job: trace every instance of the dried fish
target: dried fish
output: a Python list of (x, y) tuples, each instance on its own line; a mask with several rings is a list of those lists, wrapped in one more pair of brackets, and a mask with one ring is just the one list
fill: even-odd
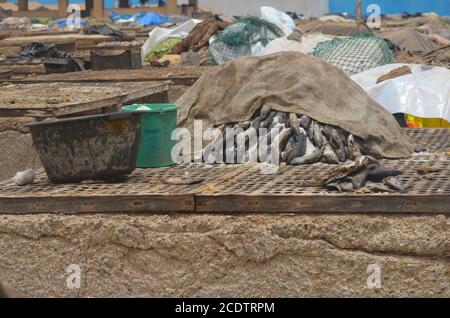
[(322, 147), (324, 144), (324, 137), (322, 133), (322, 129), (319, 123), (315, 122), (314, 121), (312, 132), (313, 130), (312, 142), (313, 140), (314, 145), (318, 147)]
[(339, 162), (339, 160), (336, 154), (331, 146), (327, 143), (326, 143), (324, 147), (323, 154), (322, 162), (324, 163), (333, 164), (338, 164)]
[(304, 115), (300, 117), (300, 126), (306, 130), (308, 130), (309, 127), (311, 123), (312, 119), (309, 117), (305, 115)]
[(281, 123), (285, 123), (286, 120), (288, 116), (287, 117), (287, 113), (283, 112), (277, 112), (277, 113), (276, 117), (278, 118), (278, 122)]
[(296, 138), (291, 134), (290, 138), (289, 138), (287, 143), (284, 149), (283, 149), (281, 157), (283, 162), (287, 162), (290, 154), (293, 150), (296, 142)]
[(417, 145), (414, 150), (417, 154), (418, 153), (426, 151), (427, 149), (425, 146), (421, 145)]
[(275, 111), (271, 111), (270, 113), (265, 120), (261, 122), (260, 128), (268, 128), (272, 122), (275, 116), (276, 116), (276, 112)]
[(306, 133), (303, 128), (300, 128), (299, 132), (293, 136), (295, 141), (294, 147), (293, 149), (288, 156), (287, 161), (289, 163), (294, 159), (299, 157), (303, 157), (305, 155), (307, 138)]
[(242, 128), (242, 129), (246, 130), (250, 127), (251, 123), (250, 121), (243, 121), (245, 122), (238, 123), (238, 128)]
[(300, 126), (299, 124), (297, 115), (294, 113), (290, 113), (289, 116), (289, 121), (291, 129), (294, 131), (294, 134), (299, 134)]
[(284, 128), (280, 133), (278, 136), (279, 140), (278, 138), (280, 153), (285, 149), (285, 148), (291, 135), (292, 131), (290, 128)]
[(388, 186), (390, 188), (394, 190), (402, 192), (406, 192), (406, 188), (401, 181), (394, 177), (389, 177), (385, 179), (384, 180), (384, 184)]
[(358, 142), (352, 134), (349, 134), (348, 138), (347, 139), (348, 151), (348, 155), (351, 160), (354, 160), (361, 156), (362, 156), (359, 143)]
[(391, 189), (383, 184), (379, 183), (375, 183), (370, 181), (368, 181), (365, 186), (365, 187), (355, 191), (358, 193), (370, 193), (389, 192), (394, 192)]
[(384, 179), (384, 178), (397, 176), (401, 174), (402, 172), (397, 169), (380, 166), (370, 172), (369, 176), (368, 176), (370, 180), (375, 181), (380, 181)]
[(289, 164), (294, 165), (299, 165), (312, 164), (320, 161), (321, 157), (322, 157), (323, 149), (321, 148), (316, 148), (311, 154), (296, 158), (289, 162)]
[(337, 190), (340, 192), (353, 192), (354, 188), (353, 189), (353, 184), (350, 182), (344, 182), (340, 183), (336, 182), (337, 183), (331, 183), (326, 185), (326, 188), (333, 190)]
[(329, 143), (333, 148), (340, 162), (345, 162), (347, 158), (346, 157), (346, 153), (344, 143), (338, 133), (335, 129), (328, 126), (329, 127), (324, 127), (323, 131), (327, 138)]
[(270, 106), (266, 105), (264, 105), (260, 110), (259, 116), (261, 121), (263, 121), (268, 117), (272, 110), (271, 110)]

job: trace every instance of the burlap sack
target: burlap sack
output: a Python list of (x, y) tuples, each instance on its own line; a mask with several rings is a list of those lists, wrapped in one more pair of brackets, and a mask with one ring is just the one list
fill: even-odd
[(250, 119), (254, 112), (265, 104), (269, 104), (276, 110), (307, 115), (320, 122), (338, 126), (357, 136), (363, 138), (366, 143), (382, 156), (388, 158), (409, 157), (414, 148), (390, 113), (372, 99), (339, 69), (317, 58), (294, 52), (284, 52), (261, 57), (243, 57), (204, 72), (197, 82), (176, 102), (179, 107), (178, 124), (193, 131), (193, 119), (202, 119), (204, 129), (226, 123), (244, 121)]

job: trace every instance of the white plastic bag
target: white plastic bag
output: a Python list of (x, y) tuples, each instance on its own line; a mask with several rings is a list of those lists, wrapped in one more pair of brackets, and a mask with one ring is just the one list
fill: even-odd
[[(441, 118), (450, 121), (450, 71), (442, 67), (434, 67), (423, 65), (411, 64), (389, 64), (366, 71), (352, 76), (351, 78), (360, 86), (376, 101), (392, 113), (406, 113), (417, 117), (428, 118)], [(376, 84), (378, 78), (404, 65), (406, 65), (411, 69), (412, 74), (405, 75)]]
[(160, 43), (170, 37), (185, 38), (192, 31), (195, 26), (203, 21), (200, 20), (192, 19), (187, 21), (183, 24), (174, 28), (170, 29), (165, 28), (157, 27), (150, 32), (148, 38), (141, 48), (141, 57), (143, 61), (149, 52)]
[(262, 56), (276, 53), (286, 51), (300, 52), (306, 54), (311, 54), (319, 43), (333, 39), (335, 37), (319, 34), (314, 34), (310, 35), (304, 35), (301, 42), (290, 40), (285, 36), (271, 41), (266, 46), (258, 55)]
[(296, 26), (294, 20), (288, 15), (287, 14), (276, 9), (271, 7), (263, 6), (265, 7), (261, 7), (261, 18), (269, 22), (274, 24), (283, 31), (286, 36), (293, 32)]
[(300, 42), (296, 41), (288, 40), (286, 36), (284, 37), (278, 38), (270, 42), (259, 52), (255, 55), (262, 56), (272, 54), (280, 52), (287, 51), (302, 52), (302, 45)]

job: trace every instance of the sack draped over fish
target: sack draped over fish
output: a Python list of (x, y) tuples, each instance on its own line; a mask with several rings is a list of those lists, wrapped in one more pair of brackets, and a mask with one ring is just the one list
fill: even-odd
[(193, 120), (202, 120), (203, 129), (214, 127), (224, 124), (243, 122), (251, 119), (254, 113), (266, 104), (275, 111), (306, 115), (321, 123), (337, 126), (356, 136), (360, 137), (372, 151), (385, 158), (400, 158), (409, 157), (414, 150), (414, 146), (404, 134), (392, 115), (369, 96), (341, 70), (317, 58), (294, 52), (282, 52), (262, 57), (243, 57), (205, 71), (199, 79), (176, 103), (179, 107), (178, 124), (193, 131)]

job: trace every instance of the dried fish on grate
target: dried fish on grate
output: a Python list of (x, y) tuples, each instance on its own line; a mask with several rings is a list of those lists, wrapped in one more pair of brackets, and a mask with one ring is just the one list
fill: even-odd
[[(256, 111), (250, 120), (226, 125), (221, 130), (226, 144), (224, 148), (227, 163), (242, 163), (246, 161), (270, 162), (271, 151), (275, 151), (275, 156), (278, 156), (278, 162), (285, 163), (289, 165), (306, 165), (322, 162), (323, 163), (336, 165), (347, 162), (351, 163), (340, 167), (324, 181), (323, 186), (340, 191), (352, 191), (364, 188), (370, 183), (369, 191), (377, 192), (386, 189), (404, 192), (405, 188), (395, 176), (402, 174), (399, 170), (382, 166), (376, 157), (376, 153), (362, 138), (353, 135), (341, 128), (316, 121), (307, 115), (281, 112), (271, 108), (270, 105), (265, 105)], [(210, 154), (210, 149), (216, 145), (214, 141), (204, 149), (204, 155)], [(239, 129), (239, 133), (229, 134), (230, 129)], [(381, 183), (375, 187), (376, 182)]]
[[(251, 119), (243, 122), (227, 124), (226, 128), (242, 129), (240, 140), (245, 136), (245, 147), (238, 142), (238, 138), (228, 139), (224, 152), (235, 151), (234, 160), (238, 153), (244, 152), (246, 160), (256, 157), (258, 161), (264, 162), (268, 155), (261, 155), (258, 151), (262, 146), (272, 150), (278, 150), (280, 162), (292, 165), (303, 165), (321, 162), (329, 164), (337, 164), (356, 159), (362, 155), (373, 155), (374, 151), (359, 137), (353, 135), (338, 127), (321, 123), (306, 115), (281, 112), (271, 108), (270, 105), (265, 105), (256, 111)], [(248, 133), (251, 128), (256, 132), (257, 144), (249, 145)], [(227, 133), (226, 129), (222, 129), (225, 141)], [(206, 149), (212, 148), (209, 144)], [(228, 159), (234, 156), (228, 155)]]

